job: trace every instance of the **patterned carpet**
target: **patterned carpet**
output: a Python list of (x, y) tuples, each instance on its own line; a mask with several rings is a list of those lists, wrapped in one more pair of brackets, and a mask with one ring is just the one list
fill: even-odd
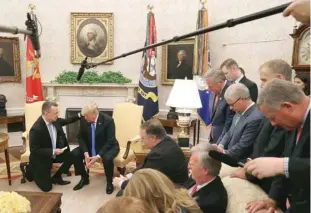
[[(9, 151), (10, 164), (11, 176), (12, 180), (15, 180), (21, 177), (22, 177), (22, 173), (20, 169), (20, 152), (21, 148), (19, 147), (11, 147)], [(0, 153), (0, 180), (7, 180), (7, 170), (5, 162), (5, 158), (4, 153)], [(99, 163), (95, 163), (91, 169), (90, 170), (90, 176), (104, 176), (104, 170), (103, 165)], [(132, 162), (127, 165), (126, 173), (131, 172), (136, 166), (135, 162)], [(53, 173), (59, 168), (60, 164), (54, 164), (53, 166), (52, 173)], [(74, 173), (73, 165), (70, 170), (70, 171), (73, 175)], [(120, 175), (119, 174), (116, 169), (115, 172), (115, 176), (116, 176)]]

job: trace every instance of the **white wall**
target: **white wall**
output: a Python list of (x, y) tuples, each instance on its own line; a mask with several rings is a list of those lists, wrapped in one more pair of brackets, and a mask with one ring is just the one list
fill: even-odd
[[(16, 26), (24, 29), (25, 16), (29, 3), (35, 4), (37, 8), (37, 14), (43, 26), (43, 33), (40, 39), (42, 51), (42, 57), (40, 61), (40, 67), (43, 81), (53, 80), (62, 70), (78, 70), (79, 66), (70, 64), (70, 12), (113, 12), (115, 25), (114, 34), (114, 44), (115, 56), (142, 46), (144, 42), (146, 22), (147, 4), (153, 4), (159, 40), (171, 38), (175, 35), (180, 35), (195, 30), (197, 11), (200, 7), (199, 1), (187, 0), (132, 0), (128, 1), (120, 0), (94, 0), (90, 1), (80, 0), (55, 0), (51, 1), (35, 0), (31, 1), (5, 0), (0, 9), (0, 25)], [(278, 58), (291, 62), (292, 48), (292, 40), (289, 35), (292, 31), (294, 21), (290, 18), (284, 19), (280, 14), (271, 17), (245, 24), (232, 28), (209, 33), (212, 64), (215, 67), (220, 65), (221, 61), (229, 57), (235, 58), (246, 71), (248, 77), (259, 83), (257, 69), (260, 64), (269, 59)], [(282, 4), (288, 2), (285, 0), (209, 0), (208, 6), (209, 14), (209, 24), (213, 25), (223, 21)], [(10, 111), (22, 107), (25, 101), (25, 73), (25, 47), (23, 36), (19, 36), (20, 40), (22, 76), (22, 84), (0, 84), (0, 93), (6, 95), (8, 100), (7, 107)], [(125, 76), (129, 77), (134, 81), (138, 80), (141, 53), (115, 61), (113, 65), (106, 65), (95, 68), (99, 71), (121, 71)], [(171, 87), (159, 85), (160, 107), (163, 108)], [(160, 79), (161, 65), (161, 48), (158, 48), (159, 55), (157, 67)], [(14, 36), (8, 34), (0, 33), (4, 36)]]

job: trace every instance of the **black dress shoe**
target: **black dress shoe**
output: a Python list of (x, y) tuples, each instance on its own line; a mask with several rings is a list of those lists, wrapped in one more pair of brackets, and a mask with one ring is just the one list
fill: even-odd
[(54, 177), (52, 178), (52, 182), (53, 184), (62, 185), (67, 185), (71, 183), (70, 181), (66, 181), (64, 180), (60, 177)]
[(108, 194), (112, 194), (114, 190), (114, 187), (112, 183), (107, 183), (106, 189), (106, 193)]
[(89, 184), (89, 178), (88, 177), (86, 178), (81, 178), (81, 179), (77, 185), (72, 189), (76, 191), (77, 190), (78, 190), (82, 189), (84, 186)]

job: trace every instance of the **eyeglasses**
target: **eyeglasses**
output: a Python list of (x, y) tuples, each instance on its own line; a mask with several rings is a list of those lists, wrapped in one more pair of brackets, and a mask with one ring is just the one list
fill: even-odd
[(235, 102), (230, 104), (228, 103), (229, 106), (233, 107), (241, 98), (238, 98)]

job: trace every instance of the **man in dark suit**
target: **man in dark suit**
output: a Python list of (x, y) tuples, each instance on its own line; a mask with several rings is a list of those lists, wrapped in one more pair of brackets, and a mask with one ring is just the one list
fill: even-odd
[(79, 147), (78, 147), (72, 151), (74, 159), (74, 164), (76, 172), (75, 171), (76, 175), (81, 175), (81, 179), (79, 183), (74, 187), (74, 190), (79, 190), (89, 183), (89, 176), (85, 168), (85, 167), (89, 169), (96, 161), (102, 161), (104, 166), (107, 182), (106, 193), (109, 194), (113, 193), (114, 189), (112, 182), (114, 169), (114, 165), (113, 161), (120, 151), (119, 144), (115, 136), (115, 127), (114, 120), (109, 116), (102, 113), (98, 111), (96, 104), (91, 104), (85, 106), (82, 110), (84, 117), (81, 121), (80, 125), (80, 129), (78, 137)]
[(239, 67), (238, 63), (233, 59), (229, 58), (222, 63), (220, 67), (221, 69), (224, 73), (227, 79), (233, 83), (241, 83), (245, 85), (249, 90), (251, 98), (255, 103), (257, 101), (258, 93), (258, 88), (256, 84), (257, 83), (255, 83), (244, 76)]
[[(59, 111), (57, 103), (48, 101), (45, 101), (42, 106), (42, 114), (34, 124), (30, 130), (30, 161), (26, 171), (26, 177), (28, 181), (34, 180), (40, 189), (45, 192), (52, 190), (52, 184), (65, 185), (71, 183), (68, 181), (64, 181), (61, 176), (62, 173), (67, 173), (72, 164), (72, 160), (68, 143), (62, 127), (63, 126), (76, 121), (80, 119), (80, 115), (67, 119), (58, 118)], [(54, 162), (63, 164), (51, 179), (51, 169)]]
[[(255, 141), (253, 151), (250, 158), (253, 159), (260, 157), (279, 157), (283, 154), (284, 150), (284, 143), (285, 131), (282, 127), (274, 126), (270, 123), (269, 119), (265, 117), (262, 122), (259, 133)], [(278, 59), (274, 59), (266, 62), (259, 67), (259, 72), (261, 83), (260, 85), (262, 89), (266, 83), (276, 78), (291, 81), (292, 75), (292, 69), (290, 65), (286, 62)], [(243, 168), (240, 168), (230, 176), (245, 179), (259, 185), (268, 195), (270, 190), (273, 178), (256, 179), (256, 177), (249, 175), (245, 175), (245, 172)], [(285, 205), (281, 204), (282, 210)], [(285, 203), (281, 199), (280, 203)], [(251, 205), (255, 205), (254, 200)]]
[(225, 213), (227, 207), (228, 197), (227, 192), (219, 176), (218, 176), (221, 168), (221, 164), (220, 162), (209, 157), (209, 150), (216, 150), (216, 148), (208, 143), (201, 143), (192, 148), (192, 154), (189, 161), (188, 167), (191, 174), (191, 178), (187, 186), (189, 194), (194, 198), (203, 212), (206, 213), (212, 212), (215, 213)]
[[(144, 144), (150, 151), (146, 156), (143, 164), (135, 169), (133, 173), (138, 170), (144, 168), (150, 168), (155, 169), (161, 172), (167, 176), (174, 183), (178, 185), (182, 185), (186, 182), (188, 178), (188, 174), (187, 163), (183, 152), (176, 142), (166, 135), (166, 131), (158, 119), (152, 119), (143, 123), (140, 128), (140, 132), (141, 140)], [(124, 177), (116, 177), (113, 182), (115, 186), (121, 188), (119, 189), (124, 189), (133, 174), (131, 173)]]
[(229, 130), (223, 137), (219, 138), (218, 143), (218, 147), (219, 151), (225, 153), (230, 156), (237, 160), (242, 161), (249, 157), (251, 153), (253, 148), (253, 144), (258, 134), (260, 125), (263, 119), (263, 115), (257, 108), (255, 104), (251, 99), (247, 87), (240, 83), (229, 86), (225, 93), (225, 98), (227, 102), (233, 109), (236, 113), (233, 119), (231, 126)]
[(266, 84), (260, 94), (258, 104), (261, 110), (270, 121), (272, 125), (277, 125), (289, 131), (286, 133), (285, 142), (284, 158), (268, 158), (264, 157), (255, 159), (248, 162), (245, 166), (245, 171), (259, 178), (279, 176), (273, 184), (278, 186), (272, 188), (275, 190), (269, 195), (273, 202), (267, 202), (263, 208), (267, 209), (271, 207), (275, 207), (277, 199), (285, 193), (288, 197), (290, 205), (287, 213), (305, 213), (310, 212), (310, 110), (311, 106), (310, 97), (306, 96), (295, 84), (283, 80), (275, 79)]
[(225, 92), (230, 85), (230, 82), (226, 80), (224, 73), (220, 69), (216, 70), (212, 70), (206, 73), (206, 83), (210, 91), (209, 102), (209, 113), (211, 117), (211, 124), (210, 143), (217, 143), (219, 137), (229, 131), (232, 121), (234, 115), (234, 111), (230, 109), (230, 107), (224, 97)]

